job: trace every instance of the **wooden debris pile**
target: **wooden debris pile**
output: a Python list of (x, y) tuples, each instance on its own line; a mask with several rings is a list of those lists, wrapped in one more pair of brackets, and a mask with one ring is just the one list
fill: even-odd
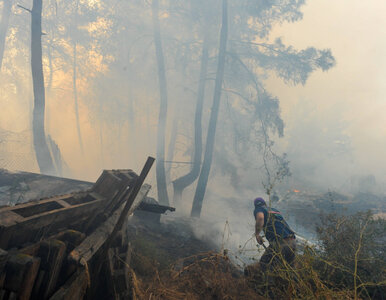
[[(36, 201), (31, 201), (17, 206), (0, 208), (0, 300), (15, 299), (121, 299), (126, 297), (129, 285), (127, 268), (130, 260), (130, 245), (127, 234), (127, 218), (141, 203), (150, 189), (149, 185), (143, 183), (154, 159), (150, 157), (139, 176), (131, 170), (115, 170), (105, 171), (89, 191), (58, 196)], [(172, 208), (161, 206), (157, 208), (152, 204), (151, 208), (161, 212)]]

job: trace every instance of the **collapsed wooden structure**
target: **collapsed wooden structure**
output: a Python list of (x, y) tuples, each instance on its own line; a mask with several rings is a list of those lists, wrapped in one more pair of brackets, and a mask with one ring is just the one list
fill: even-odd
[(0, 300), (21, 299), (127, 299), (130, 289), (130, 283), (128, 270), (130, 261), (130, 245), (127, 235), (127, 216), (133, 213), (136, 208), (161, 213), (174, 208), (153, 204), (145, 204), (139, 207), (151, 188), (148, 184), (142, 184), (155, 159), (149, 158), (139, 176), (131, 170), (116, 170), (104, 171), (92, 188), (86, 192), (74, 193), (26, 203), (12, 207), (0, 207)]

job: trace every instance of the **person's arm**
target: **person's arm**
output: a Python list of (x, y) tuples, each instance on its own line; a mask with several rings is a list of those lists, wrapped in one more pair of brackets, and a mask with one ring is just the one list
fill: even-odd
[(256, 215), (255, 232), (256, 239), (259, 244), (262, 244), (263, 242), (263, 240), (261, 236), (260, 235), (261, 230), (263, 229), (264, 223), (264, 213), (262, 212), (257, 212)]

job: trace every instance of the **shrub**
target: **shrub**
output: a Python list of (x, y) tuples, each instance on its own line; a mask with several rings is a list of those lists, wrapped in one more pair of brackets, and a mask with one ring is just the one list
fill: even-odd
[(386, 220), (373, 218), (373, 214), (370, 212), (361, 212), (348, 216), (334, 214), (324, 215), (321, 218), (321, 223), (317, 228), (318, 239), (320, 240), (320, 258), (317, 260), (316, 267), (322, 279), (326, 282), (339, 288), (348, 288), (354, 290), (354, 297), (365, 297), (375, 299), (382, 299), (386, 293)]

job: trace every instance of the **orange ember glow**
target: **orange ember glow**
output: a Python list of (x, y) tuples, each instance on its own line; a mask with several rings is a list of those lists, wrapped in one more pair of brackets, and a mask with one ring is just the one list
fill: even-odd
[(301, 191), (294, 189), (293, 192), (298, 193)]

